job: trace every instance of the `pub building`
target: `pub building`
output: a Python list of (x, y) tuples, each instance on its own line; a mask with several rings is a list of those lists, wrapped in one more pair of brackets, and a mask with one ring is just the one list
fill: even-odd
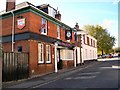
[[(74, 42), (75, 37), (74, 35), (75, 31), (74, 29), (62, 22), (61, 21), (61, 16), (60, 12), (55, 9), (48, 4), (44, 4), (39, 6), (36, 6), (28, 2), (24, 2), (17, 5), (15, 5), (15, 0), (12, 1), (14, 2), (9, 2), (9, 0), (7, 0), (6, 5), (6, 11), (1, 12), (0, 21), (1, 23), (2, 21), (2, 47), (4, 52), (18, 52), (22, 53), (23, 52), (27, 52), (29, 55), (29, 76), (41, 75), (53, 72), (58, 72), (59, 69), (62, 69), (74, 67), (75, 57), (75, 48), (74, 50), (75, 44), (75, 40)], [(62, 68), (58, 67), (58, 65), (61, 60), (62, 62)]]

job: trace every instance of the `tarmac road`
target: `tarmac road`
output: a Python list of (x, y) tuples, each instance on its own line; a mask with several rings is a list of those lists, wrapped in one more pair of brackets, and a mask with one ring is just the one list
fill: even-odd
[(79, 71), (79, 70), (78, 68), (78, 72), (73, 73), (70, 75), (63, 77), (58, 80), (52, 81), (42, 84), (32, 87), (35, 88), (42, 88), (40, 89), (47, 88), (64, 88), (62, 89), (67, 88), (84, 88), (82, 89), (87, 88), (95, 88), (93, 89), (98, 88), (101, 90), (105, 89), (106, 90), (106, 89), (111, 90), (120, 90), (119, 87), (120, 89), (120, 75), (119, 77), (120, 68), (118, 64), (119, 62), (120, 64), (120, 60), (110, 60), (102, 62), (101, 62), (98, 64), (92, 65), (92, 66)]
[(37, 90), (60, 90), (58, 89), (66, 90), (74, 88), (76, 90), (95, 90), (93, 89), (102, 90), (120, 90), (120, 78), (119, 74), (120, 68), (120, 60), (116, 59), (108, 60), (109, 59), (101, 61), (96, 61), (89, 63), (84, 64), (86, 65), (75, 67), (77, 68), (71, 68), (73, 69), (59, 71), (58, 73), (54, 73), (43, 76), (38, 77), (25, 80), (21, 81), (14, 82), (10, 83), (4, 83), (3, 86), (3, 90), (11, 89), (17, 90), (15, 89), (22, 90)]

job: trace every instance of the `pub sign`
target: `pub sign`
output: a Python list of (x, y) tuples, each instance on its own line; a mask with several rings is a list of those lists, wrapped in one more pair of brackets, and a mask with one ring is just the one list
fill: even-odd
[(18, 20), (17, 21), (17, 28), (19, 29), (23, 29), (25, 25), (25, 18), (23, 18)]
[(72, 39), (72, 30), (66, 30), (65, 33), (66, 40)]

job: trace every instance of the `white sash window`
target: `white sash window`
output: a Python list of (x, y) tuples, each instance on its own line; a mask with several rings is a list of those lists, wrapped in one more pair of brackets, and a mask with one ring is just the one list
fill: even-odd
[(46, 63), (51, 63), (51, 52), (50, 45), (46, 45)]
[(42, 43), (39, 43), (38, 46), (38, 63), (44, 63), (44, 47)]
[(42, 23), (41, 30), (41, 34), (47, 35), (47, 20), (43, 18), (42, 19)]
[(60, 39), (60, 26), (57, 25), (57, 39)]

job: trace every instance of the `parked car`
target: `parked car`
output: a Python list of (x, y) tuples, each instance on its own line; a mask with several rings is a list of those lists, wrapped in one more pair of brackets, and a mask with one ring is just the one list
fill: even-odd
[(100, 56), (103, 58), (106, 58), (107, 56), (108, 55), (104, 54)]
[(113, 58), (113, 56), (114, 55), (110, 54), (109, 53), (108, 58)]
[(99, 60), (100, 58), (101, 60), (102, 56), (100, 54), (97, 56)]

